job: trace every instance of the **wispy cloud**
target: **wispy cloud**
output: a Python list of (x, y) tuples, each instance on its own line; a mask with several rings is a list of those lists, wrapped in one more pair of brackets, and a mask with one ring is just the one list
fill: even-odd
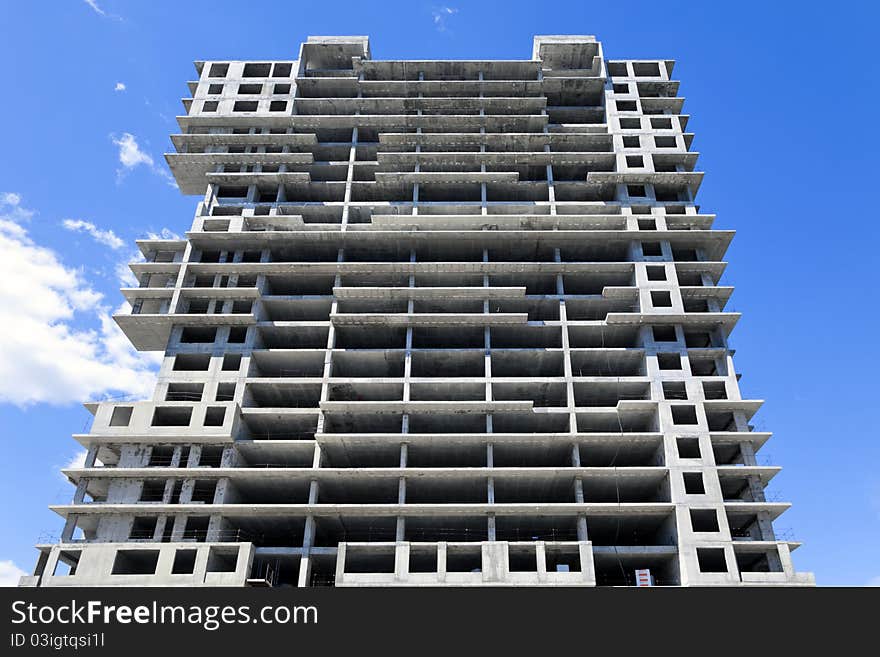
[(868, 580), (868, 581), (866, 585), (870, 587), (880, 587), (880, 576), (876, 576)]
[(458, 9), (447, 6), (442, 6), (438, 7), (434, 7), (431, 12), (433, 23), (438, 32), (443, 32), (447, 31), (448, 23), (454, 15), (458, 13)]
[(80, 272), (65, 265), (55, 251), (34, 242), (16, 217), (33, 213), (22, 208), (20, 197), (12, 204), (8, 194), (0, 197), (0, 251), (6, 255), (0, 261), (0, 321), (4, 329), (4, 338), (0, 343), (0, 402), (25, 407), (37, 403), (61, 405), (112, 394), (148, 395), (154, 386), (156, 357), (135, 352), (112, 318), (112, 309), (106, 305), (103, 294), (93, 288)]
[(97, 0), (84, 0), (85, 4), (89, 6), (96, 14), (104, 18), (121, 21), (123, 18), (115, 14), (110, 13), (106, 11), (98, 4)]
[(120, 181), (127, 172), (132, 170), (139, 166), (143, 165), (174, 187), (174, 181), (169, 171), (163, 166), (156, 164), (152, 156), (143, 150), (138, 143), (136, 137), (130, 133), (126, 132), (119, 137), (111, 134), (111, 140), (118, 148), (118, 159), (122, 167), (116, 171)]
[(103, 16), (107, 16), (107, 13), (98, 5), (96, 0), (84, 0), (85, 3), (95, 11), (98, 15)]
[(127, 87), (126, 86), (123, 82), (116, 82), (114, 89), (114, 91), (119, 92), (125, 91)]
[(20, 568), (11, 560), (0, 561), (0, 587), (14, 587), (18, 586), (20, 577), (29, 574)]
[(147, 239), (153, 240), (162, 239), (173, 240), (177, 240), (181, 239), (181, 236), (167, 228), (162, 228), (158, 233), (154, 232), (147, 232)]
[(62, 222), (63, 227), (68, 230), (74, 232), (83, 232), (88, 234), (97, 242), (115, 250), (121, 249), (125, 246), (125, 242), (120, 238), (110, 229), (104, 230), (98, 228), (94, 223), (79, 219), (64, 219)]
[(34, 211), (24, 208), (21, 204), (21, 196), (13, 192), (4, 192), (0, 194), (0, 207), (4, 216), (11, 221), (18, 223), (28, 221), (34, 216)]

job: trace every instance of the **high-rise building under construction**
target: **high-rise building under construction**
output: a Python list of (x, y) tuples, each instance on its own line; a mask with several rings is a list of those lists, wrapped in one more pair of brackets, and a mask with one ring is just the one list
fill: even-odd
[(87, 404), (95, 416), (90, 432), (74, 436), (87, 450), (85, 466), (64, 471), (77, 488), (71, 503), (53, 507), (66, 521), (59, 543), (40, 545), (40, 561), (22, 585), (304, 586), (421, 585), (808, 585), (813, 575), (795, 572), (789, 552), (798, 544), (774, 534), (773, 520), (789, 505), (766, 500), (763, 489), (780, 468), (758, 464), (756, 454), (770, 435), (749, 425), (761, 402), (742, 398), (727, 339), (739, 316), (723, 309), (733, 288), (717, 285), (733, 231), (718, 230), (694, 202), (701, 179), (670, 60), (605, 60), (601, 44), (591, 36), (537, 36), (530, 59), (517, 60), (377, 60), (364, 37), (314, 37), (301, 45), (297, 61), (199, 61), (168, 161), (182, 193), (202, 196), (185, 239), (139, 241), (145, 260), (131, 265), (139, 286), (122, 290), (132, 308), (115, 319), (138, 350), (165, 352), (152, 400)]

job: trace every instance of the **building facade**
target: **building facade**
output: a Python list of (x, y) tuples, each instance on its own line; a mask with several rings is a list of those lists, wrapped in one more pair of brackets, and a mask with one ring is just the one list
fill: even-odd
[(718, 285), (732, 231), (712, 229), (714, 215), (701, 213), (694, 199), (701, 181), (671, 60), (605, 60), (600, 42), (589, 36), (538, 36), (530, 59), (502, 61), (392, 61), (372, 59), (366, 37), (309, 37), (295, 61), (200, 61), (167, 161), (183, 193), (202, 196), (185, 239), (139, 241), (145, 260), (131, 265), (139, 286), (123, 290), (132, 311), (115, 319), (138, 350), (165, 352), (152, 400), (86, 404), (95, 416), (90, 432), (74, 436), (88, 450), (84, 467), (64, 471), (77, 488), (71, 503), (52, 508), (65, 519), (59, 543), (39, 545), (40, 559), (22, 585), (315, 586), (420, 585), (810, 585), (814, 577), (794, 570), (790, 553), (798, 544), (774, 533), (773, 522), (789, 505), (766, 500), (764, 488), (780, 468), (759, 463), (757, 454), (769, 436), (749, 424), (762, 402), (741, 397), (728, 339), (739, 315), (724, 308), (733, 288)]

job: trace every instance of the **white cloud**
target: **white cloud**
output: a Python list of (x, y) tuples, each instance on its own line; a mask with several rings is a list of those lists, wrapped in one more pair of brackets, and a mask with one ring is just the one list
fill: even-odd
[(114, 270), (116, 277), (122, 287), (138, 287), (138, 281), (129, 267), (129, 263), (138, 260), (144, 260), (143, 256), (138, 252), (140, 258), (133, 257), (129, 259), (124, 260), (117, 263)]
[(0, 587), (14, 587), (18, 586), (20, 577), (29, 574), (23, 570), (10, 560), (0, 561)]
[(153, 240), (162, 239), (168, 239), (177, 240), (181, 239), (181, 236), (167, 228), (162, 228), (159, 233), (153, 232), (147, 232), (147, 239)]
[(118, 139), (111, 136), (113, 143), (119, 147), (119, 160), (123, 167), (130, 169), (142, 164), (152, 167), (154, 166), (154, 160), (150, 155), (141, 150), (134, 135), (126, 132)]
[(432, 20), (437, 30), (443, 33), (447, 28), (447, 21), (454, 15), (458, 13), (458, 9), (456, 8), (445, 6), (433, 8), (431, 13), (432, 15)]
[(101, 293), (97, 291), (75, 270), (66, 266), (54, 251), (33, 242), (25, 229), (14, 221), (14, 208), (0, 196), (0, 252), (5, 253), (0, 263), (0, 324), (4, 329), (0, 347), (0, 403), (9, 403), (22, 407), (41, 402), (62, 405), (110, 394), (130, 394), (148, 396), (154, 386), (156, 357), (137, 353), (113, 321)]
[(101, 16), (107, 16), (107, 13), (98, 5), (96, 0), (84, 0), (85, 3), (90, 7), (98, 14)]
[(880, 576), (877, 576), (872, 578), (868, 581), (866, 585), (870, 587), (880, 587)]
[(87, 455), (87, 450), (81, 450), (75, 454), (67, 463), (62, 466), (62, 469), (84, 468), (85, 464), (85, 460)]
[(155, 174), (162, 177), (174, 187), (174, 179), (166, 168), (156, 164), (152, 156), (142, 150), (135, 136), (125, 131), (119, 139), (115, 135), (111, 135), (112, 143), (119, 147), (118, 159), (122, 167), (117, 172), (120, 179), (129, 171), (143, 164)]
[(21, 206), (21, 196), (13, 192), (4, 192), (0, 194), (0, 211), (3, 216), (17, 223), (21, 222), (28, 221), (33, 217), (34, 212)]
[(120, 16), (113, 14), (109, 13), (99, 6), (97, 0), (84, 0), (85, 4), (86, 4), (97, 14), (101, 17), (119, 21), (124, 20)]
[(114, 87), (114, 91), (118, 92), (125, 91), (126, 89), (126, 85), (122, 82), (117, 82)]
[(115, 250), (121, 249), (125, 246), (125, 242), (120, 238), (110, 229), (106, 230), (99, 229), (94, 223), (79, 219), (64, 219), (62, 224), (65, 229), (75, 232), (84, 232), (88, 234), (97, 242)]

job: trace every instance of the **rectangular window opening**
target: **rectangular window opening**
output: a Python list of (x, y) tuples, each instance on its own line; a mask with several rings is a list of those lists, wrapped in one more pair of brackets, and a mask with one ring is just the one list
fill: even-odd
[(683, 481), (686, 494), (698, 494), (700, 495), (705, 494), (704, 480), (701, 472), (688, 472), (683, 474)]
[(155, 574), (159, 557), (159, 550), (119, 550), (116, 554), (111, 574), (114, 575), (151, 575)]
[(698, 422), (695, 406), (685, 405), (671, 406), (673, 423), (677, 425), (696, 425)]
[(690, 512), (691, 525), (694, 532), (699, 532), (703, 533), (720, 531), (719, 526), (717, 512), (713, 509), (691, 509)]
[(680, 458), (701, 458), (701, 453), (699, 443), (699, 439), (696, 437), (677, 437), (676, 440), (677, 451)]
[(725, 554), (723, 548), (697, 548), (697, 555), (700, 572), (705, 573), (723, 573), (728, 571)]

